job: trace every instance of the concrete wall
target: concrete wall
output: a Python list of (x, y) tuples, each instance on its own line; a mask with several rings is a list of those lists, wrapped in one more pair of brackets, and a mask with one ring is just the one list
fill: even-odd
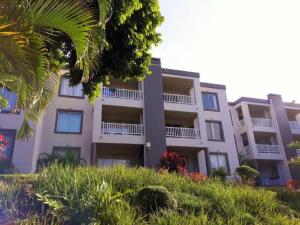
[(149, 77), (148, 75), (144, 81), (144, 115), (145, 137), (145, 143), (150, 143), (151, 148), (145, 148), (144, 161), (144, 166), (155, 167), (160, 164), (160, 156), (166, 149), (165, 120), (164, 115), (163, 90), (162, 81), (160, 60), (154, 60), (153, 64), (150, 68), (152, 73)]
[(234, 137), (234, 133), (233, 126), (231, 122), (230, 109), (228, 103), (226, 92), (224, 88), (206, 85), (204, 85), (209, 87), (201, 87), (201, 92), (206, 92), (217, 93), (220, 111), (205, 111), (201, 102), (200, 109), (200, 115), (204, 121), (207, 120), (220, 121), (222, 124), (224, 136), (224, 141), (208, 141), (207, 143), (208, 147), (208, 151), (212, 153), (226, 153), (227, 155), (230, 168), (231, 176), (235, 172), (235, 168), (239, 166), (239, 162)]

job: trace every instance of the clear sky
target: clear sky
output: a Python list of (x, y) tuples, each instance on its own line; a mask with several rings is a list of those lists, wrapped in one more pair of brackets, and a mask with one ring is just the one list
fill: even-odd
[(281, 94), (284, 100), (289, 102), (293, 100), (300, 103), (300, 0), (160, 0), (161, 11), (165, 18), (165, 23), (158, 29), (162, 34), (163, 41), (157, 48), (153, 49), (153, 56), (162, 58), (162, 67), (200, 72), (200, 80), (204, 82), (210, 82), (223, 84), (227, 85), (227, 92), (230, 102), (241, 96), (266, 98), (269, 93)]

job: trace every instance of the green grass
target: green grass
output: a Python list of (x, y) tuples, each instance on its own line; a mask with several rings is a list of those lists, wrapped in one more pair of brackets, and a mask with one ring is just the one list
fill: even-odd
[[(122, 167), (102, 168), (85, 167), (74, 169), (55, 166), (42, 171), (38, 176), (28, 176), (20, 183), (18, 178), (9, 177), (9, 183), (6, 177), (0, 177), (0, 205), (7, 217), (12, 217), (18, 214), (8, 206), (23, 200), (17, 197), (25, 182), (33, 184), (33, 193), (39, 193), (42, 199), (33, 201), (37, 209), (33, 207), (20, 220), (28, 219), (28, 214), (34, 217), (38, 211), (39, 218), (46, 220), (54, 220), (54, 224), (101, 224), (106, 225), (157, 224), (161, 225), (224, 224), (264, 224), (269, 225), (276, 224), (281, 225), (300, 224), (298, 207), (293, 206), (293, 199), (285, 200), (280, 200), (275, 192), (259, 188), (255, 188), (227, 183), (225, 184), (217, 180), (209, 179), (202, 183), (193, 182), (187, 178), (173, 174), (160, 174), (152, 170), (141, 168), (126, 168)], [(135, 206), (132, 200), (139, 189), (151, 185), (163, 186), (170, 191), (178, 203), (178, 208), (174, 210), (167, 210), (145, 215)]]

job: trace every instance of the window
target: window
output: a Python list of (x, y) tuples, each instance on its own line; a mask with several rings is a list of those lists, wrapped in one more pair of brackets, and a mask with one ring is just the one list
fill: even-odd
[(63, 77), (61, 80), (60, 88), (59, 92), (59, 96), (65, 96), (79, 98), (83, 98), (84, 96), (83, 92), (83, 88), (82, 84), (81, 84), (74, 86), (70, 86), (70, 78), (66, 77)]
[(4, 98), (8, 100), (8, 102), (9, 106), (5, 108), (0, 108), (0, 112), (5, 113), (9, 113), (14, 110), (15, 107), (17, 102), (17, 95), (14, 93), (10, 91), (5, 88), (0, 88), (0, 95)]
[(207, 93), (203, 92), (202, 95), (203, 104), (204, 110), (213, 111), (219, 111), (218, 97), (216, 93)]
[(13, 150), (14, 146), (15, 138), (16, 131), (14, 130), (0, 130), (0, 134), (3, 135), (8, 142), (8, 144), (4, 150), (5, 151), (0, 151), (0, 159), (5, 159), (10, 161), (12, 160)]
[(223, 132), (222, 123), (217, 121), (206, 121), (206, 125), (207, 133), (208, 140), (217, 141), (224, 141), (224, 137)]
[(107, 167), (113, 166), (116, 165), (122, 165), (129, 166), (130, 164), (130, 160), (124, 159), (98, 159), (98, 166)]
[(62, 110), (58, 110), (57, 113), (56, 123), (55, 132), (58, 133), (67, 133), (80, 134), (82, 129), (83, 112), (81, 111), (76, 111)]
[(228, 162), (227, 154), (221, 153), (219, 154), (215, 153), (211, 153), (210, 156), (211, 169), (212, 171), (216, 169), (223, 168), (228, 175), (230, 174), (230, 172)]
[(77, 159), (79, 163), (80, 157), (80, 147), (54, 147), (53, 150), (53, 155), (54, 155), (64, 158), (68, 157), (72, 157), (73, 159), (73, 156), (76, 161)]

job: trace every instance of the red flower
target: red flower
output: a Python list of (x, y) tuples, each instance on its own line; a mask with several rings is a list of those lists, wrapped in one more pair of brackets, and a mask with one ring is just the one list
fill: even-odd
[(183, 157), (176, 153), (168, 150), (168, 151), (165, 152), (161, 154), (161, 161), (162, 167), (168, 169), (170, 173), (171, 172), (176, 172), (182, 174), (184, 174), (186, 171), (186, 167), (185, 162)]
[(287, 189), (288, 191), (292, 191), (292, 192), (296, 190), (299, 186), (299, 181), (295, 180), (288, 180), (287, 185)]
[(199, 172), (194, 172), (192, 173), (191, 173), (188, 175), (191, 180), (197, 182), (204, 182), (207, 178), (207, 176)]
[(0, 151), (4, 151), (8, 144), (9, 144), (6, 138), (4, 138), (6, 137), (1, 134), (0, 135)]

